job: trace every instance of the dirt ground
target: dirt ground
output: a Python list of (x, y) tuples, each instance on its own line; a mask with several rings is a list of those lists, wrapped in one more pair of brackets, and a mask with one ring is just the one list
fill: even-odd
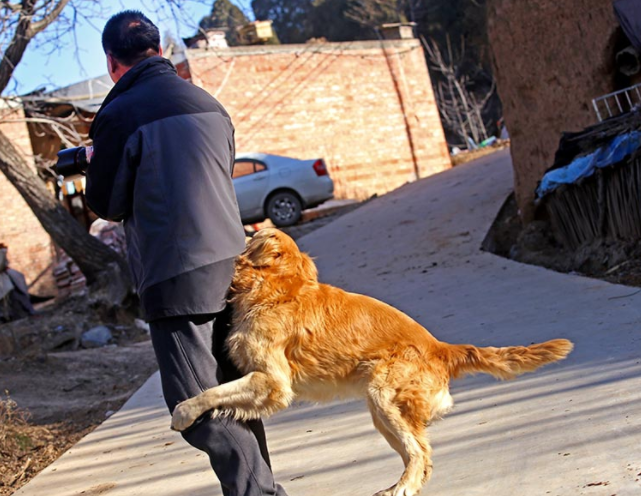
[[(0, 338), (9, 336), (20, 343), (18, 349), (0, 361), (0, 496), (9, 496), (122, 406), (126, 401), (156, 369), (155, 359), (147, 331), (130, 317), (105, 314), (97, 311), (84, 296), (41, 307), (37, 315), (0, 326)], [(98, 325), (106, 325), (113, 334), (113, 342), (102, 348), (81, 349), (79, 339), (83, 331)], [(352, 205), (326, 216), (285, 229), (295, 239), (331, 222), (359, 205)], [(2, 355), (2, 341), (0, 341), (0, 358)]]
[(543, 219), (535, 221), (524, 227), (519, 218), (515, 199), (513, 193), (505, 201), (483, 243), (483, 250), (523, 263), (540, 266), (563, 273), (571, 273), (604, 280), (614, 283), (637, 287), (641, 287), (641, 243), (629, 243), (613, 240), (605, 240), (581, 247), (574, 251), (567, 250), (555, 238), (549, 222)]
[(0, 362), (0, 382), (6, 393), (0, 403), (0, 496), (10, 495), (103, 421), (129, 398), (156, 369), (150, 341), (124, 346), (84, 350), (48, 353), (36, 358), (7, 360)]
[[(36, 315), (0, 326), (0, 334), (17, 336), (18, 348), (11, 354), (0, 360), (0, 496), (10, 495), (120, 407), (131, 395), (157, 369), (147, 331), (131, 322), (125, 322), (117, 318), (102, 318), (93, 311), (86, 297), (77, 297), (60, 303), (52, 304), (40, 309)], [(106, 325), (112, 332), (113, 342), (102, 348), (84, 349), (79, 346), (81, 333), (99, 324)]]
[(452, 165), (455, 166), (461, 165), (472, 161), (487, 155), (491, 154), (509, 147), (509, 140), (503, 140), (505, 141), (500, 141), (493, 145), (482, 148), (476, 150), (468, 151), (464, 151), (456, 155), (452, 156)]

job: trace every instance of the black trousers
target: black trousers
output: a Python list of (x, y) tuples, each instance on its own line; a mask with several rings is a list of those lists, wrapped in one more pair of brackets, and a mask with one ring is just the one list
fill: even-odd
[[(171, 413), (179, 402), (197, 395), (208, 388), (239, 378), (240, 374), (224, 352), (224, 341), (228, 332), (230, 309), (217, 314), (182, 316), (159, 319), (150, 323), (152, 341), (159, 366), (164, 397)], [(271, 469), (263, 424), (261, 420), (242, 422), (227, 418), (212, 418), (205, 414), (191, 427), (182, 434), (185, 440), (194, 447), (207, 453), (212, 467), (221, 483), (223, 494), (227, 496), (262, 496), (269, 495), (286, 496), (284, 489), (275, 483)]]

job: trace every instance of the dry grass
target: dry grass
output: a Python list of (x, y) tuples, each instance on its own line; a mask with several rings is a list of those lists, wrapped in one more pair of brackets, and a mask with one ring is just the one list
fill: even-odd
[(39, 426), (30, 424), (28, 412), (19, 408), (17, 404), (9, 397), (0, 398), (0, 496), (9, 496), (25, 484), (39, 472), (55, 460), (95, 426), (82, 426), (60, 423)]
[(509, 147), (509, 141), (503, 141), (491, 146), (471, 151), (464, 151), (458, 154), (451, 157), (453, 167), (455, 166), (461, 165), (491, 154)]

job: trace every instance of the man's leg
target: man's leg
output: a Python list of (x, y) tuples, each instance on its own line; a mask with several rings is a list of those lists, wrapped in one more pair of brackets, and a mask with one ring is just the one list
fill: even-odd
[[(269, 464), (262, 423), (254, 422), (250, 425), (227, 418), (211, 418), (205, 414), (193, 427), (182, 433), (187, 443), (209, 454), (210, 462), (220, 481), (225, 496), (245, 496), (286, 495), (284, 489), (275, 483)], [(214, 355), (214, 323), (217, 315), (175, 317), (157, 320), (150, 324), (152, 341), (160, 369), (164, 397), (170, 412), (181, 402), (223, 382), (226, 377)]]
[[(243, 375), (232, 362), (226, 348), (226, 340), (231, 329), (232, 315), (232, 309), (231, 305), (227, 305), (225, 309), (216, 315), (213, 328), (214, 329), (212, 350), (219, 367), (219, 383), (229, 382), (238, 379)], [(271, 469), (270, 456), (268, 450), (265, 430), (264, 425), (261, 419), (245, 421), (245, 423), (253, 432), (258, 442), (262, 457)]]

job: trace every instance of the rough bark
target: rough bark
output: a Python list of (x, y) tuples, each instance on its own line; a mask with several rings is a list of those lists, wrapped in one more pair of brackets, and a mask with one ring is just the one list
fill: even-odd
[(502, 102), (505, 120), (511, 139), (511, 152), (513, 160), (516, 198), (523, 220), (527, 222), (533, 219), (535, 190), (538, 182), (552, 164), (562, 131), (578, 131), (597, 121), (591, 106), (591, 99), (615, 90), (614, 45), (617, 29), (611, 0), (534, 0), (526, 2), (519, 0), (488, 0), (488, 34), (493, 54), (497, 89)]
[(121, 279), (123, 284), (130, 285), (127, 263), (119, 255), (87, 232), (62, 206), (53, 196), (44, 183), (14, 147), (4, 133), (0, 132), (0, 169), (25, 200), (47, 232), (58, 246), (62, 248), (76, 263), (87, 279), (88, 284), (99, 282), (104, 283), (109, 279)]

